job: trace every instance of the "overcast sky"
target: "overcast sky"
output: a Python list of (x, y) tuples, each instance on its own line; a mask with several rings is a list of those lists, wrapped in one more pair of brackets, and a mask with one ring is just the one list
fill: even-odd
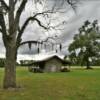
[[(50, 35), (52, 36), (54, 33), (58, 33), (59, 36), (58, 39), (63, 45), (64, 46), (66, 46), (66, 48), (61, 51), (63, 52), (61, 53), (66, 54), (67, 48), (68, 46), (72, 41), (74, 34), (77, 33), (78, 28), (82, 25), (85, 20), (89, 20), (92, 21), (96, 19), (100, 20), (100, 0), (83, 0), (83, 1), (87, 1), (86, 2), (82, 2), (78, 4), (75, 12), (74, 13), (73, 9), (69, 9), (69, 7), (66, 7), (66, 13), (61, 13), (56, 15), (57, 19), (58, 20), (54, 21), (54, 23), (52, 21), (53, 24), (59, 22), (64, 21), (62, 20), (66, 20), (67, 21), (67, 25), (66, 23), (63, 28), (65, 29), (63, 31), (59, 31), (55, 32), (56, 31), (50, 31), (49, 34)], [(44, 30), (38, 27), (38, 26), (35, 22), (34, 24), (30, 23), (30, 24), (25, 31), (25, 34), (23, 36), (23, 41), (26, 40), (35, 40), (44, 38), (48, 36), (48, 33), (44, 33)], [(32, 53), (36, 53), (36, 49), (34, 49), (34, 46), (31, 51), (27, 48), (29, 47), (24, 46), (20, 48), (19, 52), (18, 59), (25, 59), (23, 58), (30, 59), (31, 59), (31, 56), (32, 58), (34, 54)], [(35, 9), (33, 8), (32, 7), (32, 3), (29, 2), (27, 5), (27, 9), (25, 9), (25, 14), (24, 12), (21, 18), (21, 23), (19, 24), (22, 24), (27, 17), (33, 13), (34, 12), (30, 12), (30, 11)], [(3, 44), (2, 40), (2, 36), (0, 34), (0, 57), (4, 57), (5, 50)], [(41, 5), (38, 5), (39, 8), (36, 9), (41, 10), (40, 8), (42, 8)], [(53, 3), (49, 2), (51, 6), (51, 4)], [(82, 0), (79, 0), (81, 1), (82, 1)], [(55, 16), (54, 14), (53, 16)], [(24, 56), (24, 58), (22, 57)], [(25, 56), (26, 54), (26, 57)]]

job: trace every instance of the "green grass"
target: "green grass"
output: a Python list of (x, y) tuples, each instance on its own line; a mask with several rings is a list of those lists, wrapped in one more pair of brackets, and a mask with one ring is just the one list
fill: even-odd
[(8, 90), (4, 90), (1, 88), (2, 84), (3, 76), (3, 69), (0, 69), (0, 100), (100, 100), (100, 69), (88, 70), (80, 69), (82, 70), (78, 69), (77, 70), (73, 69), (72, 70), (71, 72), (63, 73), (31, 73), (27, 71), (27, 68), (17, 68), (17, 84), (21, 86), (22, 87), (21, 89), (17, 89), (13, 90), (14, 89)]

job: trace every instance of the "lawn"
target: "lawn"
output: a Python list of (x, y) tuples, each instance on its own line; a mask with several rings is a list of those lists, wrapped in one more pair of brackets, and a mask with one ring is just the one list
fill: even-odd
[(79, 69), (72, 69), (72, 71), (71, 72), (63, 73), (32, 73), (28, 72), (27, 68), (17, 68), (17, 84), (22, 87), (20, 89), (16, 89), (4, 90), (1, 88), (2, 84), (3, 76), (3, 69), (0, 69), (0, 100), (100, 100), (100, 69), (89, 70)]

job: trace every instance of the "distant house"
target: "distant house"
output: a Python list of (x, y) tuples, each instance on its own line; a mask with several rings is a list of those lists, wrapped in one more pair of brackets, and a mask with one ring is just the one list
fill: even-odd
[(52, 55), (54, 56), (47, 57), (41, 60), (38, 60), (34, 61), (34, 65), (33, 63), (34, 67), (35, 68), (39, 68), (41, 71), (46, 72), (59, 72), (60, 71), (62, 66), (66, 63), (67, 64), (69, 64), (69, 62), (67, 62), (63, 59), (60, 57), (56, 55)]

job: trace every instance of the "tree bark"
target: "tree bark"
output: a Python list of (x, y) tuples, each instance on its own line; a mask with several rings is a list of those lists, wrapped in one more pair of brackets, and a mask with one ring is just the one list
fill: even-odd
[(16, 46), (15, 45), (11, 45), (11, 42), (8, 46), (7, 44), (6, 51), (6, 57), (5, 68), (4, 81), (3, 87), (6, 88), (16, 88), (16, 60), (17, 56), (16, 58), (17, 54), (16, 51), (17, 53)]
[(9, 0), (9, 7), (10, 7), (8, 15), (9, 27), (8, 33), (10, 34), (6, 34), (6, 36), (3, 35), (3, 39), (6, 50), (6, 56), (5, 69), (4, 80), (3, 87), (6, 88), (16, 88), (16, 58), (17, 54), (16, 51), (17, 53), (16, 44), (16, 38), (17, 30), (15, 29), (16, 25), (16, 23), (14, 23), (14, 0)]

